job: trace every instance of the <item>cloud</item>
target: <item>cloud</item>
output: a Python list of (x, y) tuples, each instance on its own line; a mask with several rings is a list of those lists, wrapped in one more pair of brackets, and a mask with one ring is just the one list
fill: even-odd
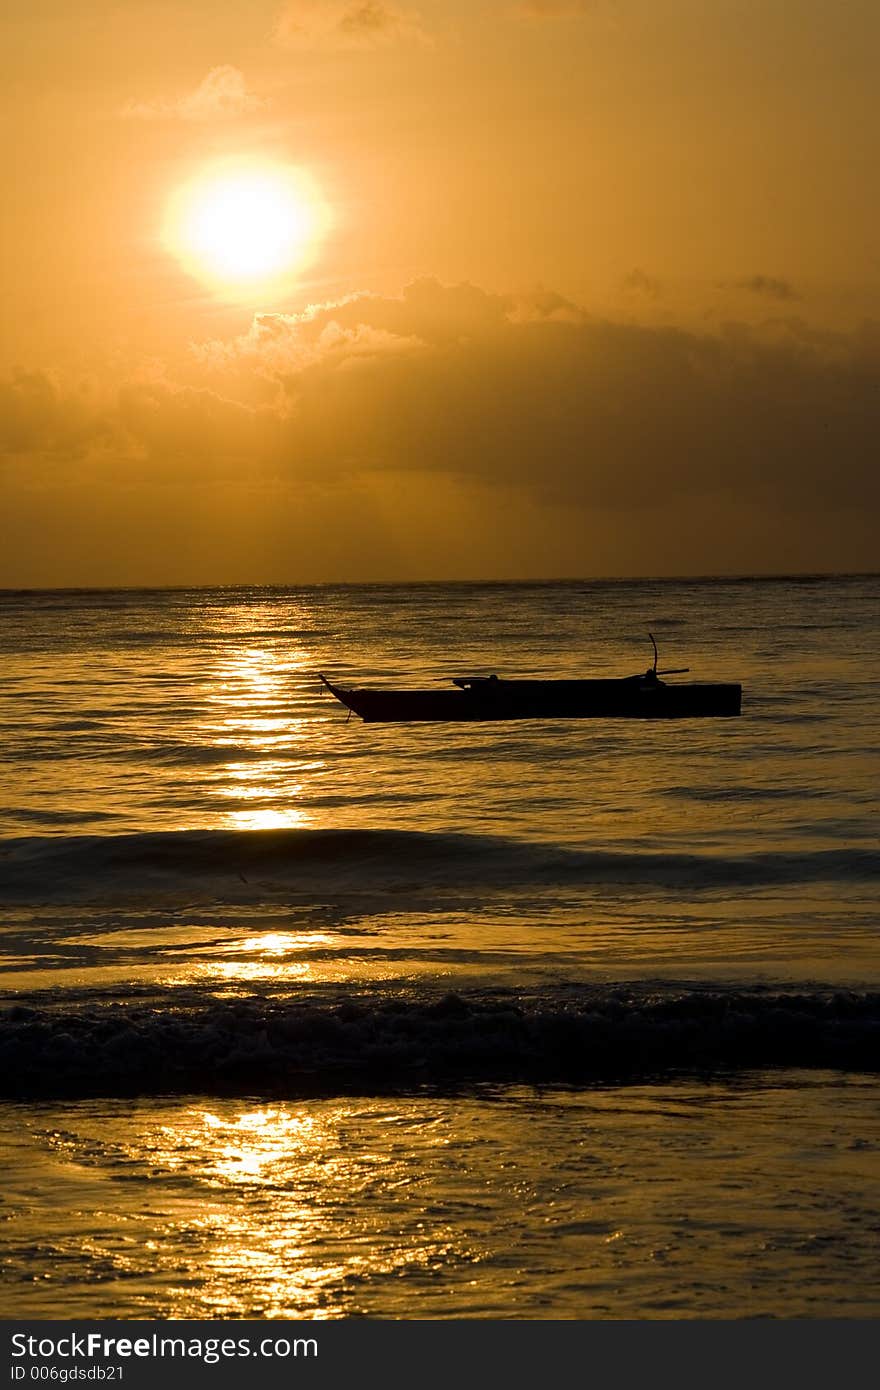
[(730, 283), (722, 287), (744, 290), (757, 295), (780, 301), (792, 301), (797, 300), (801, 297), (790, 282), (784, 279), (768, 276), (761, 274), (757, 274)]
[(401, 41), (425, 41), (426, 35), (420, 16), (413, 10), (399, 8), (382, 0), (290, 0), (279, 17), (275, 31), (275, 41), (285, 48), (369, 48)]
[(66, 460), (80, 455), (107, 437), (108, 417), (83, 391), (61, 389), (47, 372), (17, 370), (5, 381), (0, 381), (0, 458), (16, 456)]
[(528, 19), (537, 20), (551, 20), (584, 14), (591, 9), (595, 8), (596, 0), (521, 0), (516, 9), (519, 15)]
[(638, 268), (635, 268), (622, 279), (621, 286), (627, 292), (655, 298), (660, 294), (660, 281)]
[(336, 508), (338, 545), (347, 537), (366, 567), (371, 553), (354, 498), (380, 497), (390, 526), (398, 496), (407, 534), (432, 538), (442, 574), (444, 537), (434, 525), (431, 499), (442, 495), (459, 534), (479, 539), (481, 525), (497, 550), (508, 517), (517, 565), (540, 553), (572, 572), (596, 573), (597, 554), (634, 553), (624, 570), (658, 571), (662, 546), (667, 544), (673, 573), (702, 568), (866, 567), (875, 544), (868, 522), (880, 505), (876, 444), (880, 431), (880, 325), (848, 335), (818, 334), (796, 321), (775, 324), (771, 333), (731, 324), (715, 335), (598, 319), (552, 291), (511, 296), (421, 279), (397, 297), (362, 294), (292, 314), (264, 313), (238, 338), (198, 344), (186, 368), (125, 381), (103, 402), (61, 390), (41, 374), (21, 375), (0, 389), (0, 439), (23, 487), (50, 463), (54, 477), (99, 462), (102, 506), (123, 487), (153, 498), (153, 514), (161, 514), (156, 489), (190, 489), (193, 498), (229, 496), (229, 514), (242, 518), (250, 506), (276, 526), (283, 515), (318, 541)]
[(199, 364), (219, 393), (235, 379), (261, 378), (287, 416), (290, 448), (305, 468), (331, 468), (342, 436), (344, 457), (366, 468), (412, 467), (459, 471), (552, 494), (576, 505), (646, 506), (675, 494), (748, 497), (793, 506), (861, 506), (878, 497), (873, 441), (880, 426), (880, 355), (869, 350), (871, 336), (814, 336), (800, 324), (777, 326), (775, 339), (743, 327), (729, 327), (719, 336), (595, 320), (558, 296), (497, 296), (467, 285), (451, 287), (421, 280), (398, 298), (359, 296), (292, 316), (264, 315), (235, 343), (203, 346)]
[(239, 69), (229, 64), (212, 68), (193, 91), (176, 99), (126, 104), (122, 113), (126, 118), (144, 120), (176, 120), (198, 122), (233, 118), (248, 114), (263, 107), (265, 102), (248, 89), (245, 78)]

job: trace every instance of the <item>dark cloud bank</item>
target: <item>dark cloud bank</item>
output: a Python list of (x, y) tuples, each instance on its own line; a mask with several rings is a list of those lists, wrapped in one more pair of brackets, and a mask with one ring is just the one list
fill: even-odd
[[(701, 507), (744, 509), (819, 536), (831, 516), (845, 548), (847, 517), (863, 548), (867, 517), (877, 510), (880, 425), (880, 325), (868, 324), (851, 335), (819, 334), (793, 319), (758, 330), (732, 324), (715, 334), (601, 321), (551, 292), (511, 298), (422, 280), (394, 299), (362, 295), (296, 315), (264, 314), (236, 341), (200, 345), (186, 373), (127, 382), (100, 407), (61, 390), (40, 374), (22, 375), (0, 388), (0, 446), (7, 457), (7, 484), (40, 467), (69, 468), (98, 457), (132, 489), (163, 475), (213, 470), (218, 476), (330, 485), (348, 474), (398, 473), (455, 475), (492, 488), (523, 490), (541, 505), (628, 515), (680, 507), (698, 525)], [(857, 545), (853, 567), (866, 567)]]

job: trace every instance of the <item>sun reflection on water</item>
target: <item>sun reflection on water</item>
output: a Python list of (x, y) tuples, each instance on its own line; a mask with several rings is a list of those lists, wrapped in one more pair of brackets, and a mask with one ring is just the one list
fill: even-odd
[(315, 945), (332, 945), (335, 939), (331, 934), (318, 932), (299, 933), (285, 932), (268, 932), (257, 936), (252, 936), (229, 944), (227, 950), (274, 956), (282, 956), (291, 951), (308, 949)]
[(245, 808), (231, 810), (224, 816), (229, 827), (242, 830), (261, 830), (305, 827), (312, 819), (298, 803), (304, 790), (301, 780), (295, 780), (301, 772), (319, 773), (325, 764), (309, 752), (310, 722), (291, 713), (297, 684), (314, 660), (305, 650), (285, 648), (283, 654), (265, 647), (242, 647), (224, 655), (205, 698), (216, 715), (204, 728), (208, 742), (221, 749), (233, 745), (241, 753), (219, 766), (214, 777), (215, 791), (222, 799), (252, 803)]
[(190, 969), (184, 983), (214, 984), (221, 991), (223, 983), (271, 983), (283, 985), (288, 982), (316, 979), (327, 974), (326, 964), (288, 958), (294, 953), (307, 953), (316, 948), (331, 948), (337, 940), (332, 934), (324, 932), (288, 932), (267, 932), (224, 941), (214, 948), (206, 948), (204, 955), (222, 957), (207, 962), (202, 960)]
[(231, 828), (243, 830), (265, 830), (304, 827), (310, 823), (310, 818), (306, 812), (295, 808), (281, 809), (266, 807), (262, 809), (233, 812), (228, 815), (227, 821)]
[(194, 1112), (194, 1121), (201, 1120), (207, 1130), (212, 1132), (220, 1146), (215, 1152), (213, 1163), (213, 1180), (221, 1182), (261, 1179), (281, 1160), (288, 1160), (314, 1137), (317, 1123), (314, 1117), (304, 1113), (291, 1114), (274, 1107), (265, 1107), (258, 1110), (241, 1114), (230, 1120), (209, 1111)]
[[(309, 1200), (305, 1184), (319, 1182), (332, 1188), (341, 1178), (341, 1163), (327, 1151), (332, 1139), (325, 1118), (300, 1108), (270, 1106), (224, 1116), (213, 1110), (193, 1110), (159, 1131), (159, 1153), (166, 1172), (177, 1172), (216, 1192), (220, 1202), (208, 1202), (192, 1224), (194, 1236), (206, 1247), (201, 1267), (202, 1287), (199, 1301), (211, 1308), (213, 1316), (256, 1315), (270, 1317), (298, 1316), (304, 1311), (317, 1318), (339, 1315), (337, 1300), (327, 1294), (346, 1275), (345, 1265), (334, 1259), (315, 1264), (313, 1244), (322, 1238), (320, 1204)], [(237, 1189), (249, 1194), (247, 1201), (257, 1204), (249, 1218), (228, 1200)], [(180, 1289), (180, 1315), (193, 1306), (190, 1295)]]
[(240, 1316), (333, 1318), (342, 1315), (349, 1291), (364, 1281), (440, 1272), (448, 1258), (473, 1259), (475, 1251), (455, 1248), (443, 1223), (428, 1233), (422, 1221), (408, 1236), (387, 1227), (373, 1206), (387, 1201), (387, 1193), (414, 1182), (413, 1156), (406, 1145), (397, 1156), (374, 1154), (350, 1142), (363, 1123), (361, 1104), (335, 1103), (328, 1105), (264, 1105), (254, 1109), (196, 1108), (178, 1113), (173, 1124), (160, 1124), (134, 1141), (131, 1156), (148, 1163), (152, 1174), (204, 1190), (198, 1212), (173, 1213), (177, 1240), (186, 1234), (202, 1248), (198, 1289), (169, 1288), (173, 1306), (170, 1316), (195, 1316), (209, 1308), (212, 1316)]
[(202, 976), (208, 982), (270, 982), (282, 983), (286, 981), (303, 980), (311, 978), (314, 972), (309, 963), (290, 963), (271, 965), (262, 960), (245, 962), (225, 962), (213, 967), (195, 972), (195, 978)]
[[(201, 1099), (84, 1102), (40, 1107), (24, 1124), (16, 1107), (5, 1119), (5, 1254), (22, 1317), (48, 1317), (62, 1299), (69, 1314), (80, 1318), (591, 1317), (753, 1316), (756, 1268), (763, 1271), (771, 1316), (870, 1316), (876, 1309), (876, 1083), (870, 1077), (841, 1086), (831, 1073), (789, 1073), (750, 1080), (692, 1081), (541, 1093), (524, 1086), (476, 1096), (342, 1097), (295, 1101)], [(835, 1126), (825, 1126), (830, 1084), (834, 1084)]]

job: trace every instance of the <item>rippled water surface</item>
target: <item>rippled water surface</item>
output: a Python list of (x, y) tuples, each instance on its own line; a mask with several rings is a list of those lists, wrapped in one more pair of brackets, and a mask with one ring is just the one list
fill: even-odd
[[(17, 1179), (6, 1195), (9, 1296), (19, 1315), (43, 1315), (62, 1300), (69, 1316), (426, 1317), (624, 1318), (629, 1317), (863, 1316), (876, 1314), (880, 1289), (876, 1252), (880, 1223), (879, 1129), (875, 1088), (861, 1081), (793, 1073), (729, 1083), (669, 1084), (582, 1093), (508, 1091), (480, 1097), (323, 1101), (297, 1105), (234, 1104), (214, 1099), (43, 1107), (10, 1116)], [(833, 1122), (817, 1129), (816, 1116), (833, 1106)]]
[[(617, 1316), (866, 1315), (880, 1308), (876, 1278), (878, 955), (877, 735), (880, 580), (830, 579), (2, 594), (0, 822), (0, 1079), (4, 1108), (4, 1307), (37, 1316)], [(676, 680), (742, 681), (742, 718), (649, 723), (605, 721), (366, 726), (319, 690), (318, 670), (355, 684), (430, 685), (461, 675), (629, 675), (651, 664), (650, 630)]]
[[(0, 826), (7, 835), (168, 830), (194, 827), (355, 826), (484, 831), (583, 844), (667, 848), (751, 847), (760, 829), (763, 844), (822, 844), (864, 838), (873, 787), (865, 758), (875, 742), (878, 583), (866, 579), (833, 581), (432, 586), (393, 588), (2, 595), (5, 759), (13, 772)], [(637, 725), (603, 722), (361, 727), (318, 689), (318, 669), (354, 683), (439, 684), (456, 675), (492, 671), (505, 675), (629, 675), (651, 664), (648, 628), (659, 638), (662, 665), (690, 667), (692, 680), (743, 681), (745, 719)]]

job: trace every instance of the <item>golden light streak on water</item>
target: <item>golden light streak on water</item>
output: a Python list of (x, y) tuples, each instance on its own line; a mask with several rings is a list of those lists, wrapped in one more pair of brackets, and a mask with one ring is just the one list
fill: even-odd
[[(2, 1199), (8, 1204), (5, 1234), (19, 1317), (47, 1316), (62, 1296), (68, 1316), (167, 1317), (683, 1317), (754, 1316), (756, 1297), (770, 1316), (869, 1316), (876, 1307), (876, 1086), (870, 1078), (853, 1078), (841, 1089), (831, 1073), (780, 1073), (736, 1082), (683, 1082), (576, 1093), (521, 1088), (474, 1097), (410, 1096), (259, 1104), (224, 1100), (85, 1102), (8, 1115), (3, 1136), (12, 1160)], [(836, 1124), (824, 1124), (831, 1103)]]
[[(233, 741), (238, 748), (279, 754), (255, 760), (233, 759), (219, 767), (211, 778), (216, 796), (231, 800), (261, 802), (259, 807), (230, 811), (223, 819), (232, 829), (249, 830), (292, 828), (310, 825), (313, 819), (292, 804), (303, 792), (302, 782), (289, 780), (292, 772), (320, 773), (325, 761), (309, 756), (311, 721), (289, 715), (293, 675), (306, 669), (313, 658), (304, 651), (246, 647), (232, 650), (215, 670), (206, 701), (217, 713), (204, 729), (212, 745), (223, 748)], [(302, 762), (295, 757), (298, 747), (307, 755)]]
[(252, 962), (224, 962), (208, 968), (203, 967), (193, 972), (193, 979), (205, 981), (225, 981), (247, 982), (268, 981), (279, 982), (308, 979), (314, 974), (313, 967), (306, 963), (291, 963), (283, 965), (270, 965), (264, 960)]
[[(203, 1004), (229, 1020), (230, 1055), (254, 1045), (256, 1092), (243, 1103), (222, 1099), (210, 1045), (196, 1077), (219, 1131), (178, 1099), (43, 1102), (5, 1106), (0, 1211), (19, 1316), (567, 1316), (865, 1316), (877, 1313), (877, 1082), (851, 1073), (780, 1083), (775, 1073), (751, 1082), (566, 1093), (469, 1094), (260, 1106), (262, 1005), (324, 999), (330, 1014), (365, 992), (424, 1008), (430, 994), (493, 988), (554, 999), (568, 981), (688, 981), (723, 992), (734, 983), (876, 989), (876, 892), (854, 857), (875, 847), (876, 581), (810, 584), (654, 585), (281, 594), (254, 604), (241, 594), (7, 597), (18, 636), (8, 657), (10, 793), (0, 810), (34, 900), (3, 909), (3, 988), (55, 994), (48, 1040), (59, 1063), (117, 1060), (121, 1076), (140, 1047), (148, 1088), (168, 1085), (160, 1065), (150, 1073), (153, 1041), (167, 1027), (199, 1030)], [(563, 675), (644, 670), (643, 627), (667, 616), (669, 664), (690, 664), (696, 676), (746, 681), (744, 718), (723, 727), (363, 727), (317, 689), (316, 666), (369, 682), (427, 684), (470, 669)], [(268, 836), (266, 856), (231, 828), (307, 826), (318, 835)], [(584, 854), (583, 874), (559, 875), (556, 855)], [(42, 1066), (44, 1025), (35, 1021), (28, 1059)], [(102, 1011), (126, 1025), (104, 1036), (92, 1016)], [(417, 831), (416, 857), (394, 836)], [(310, 1114), (314, 1130), (284, 1125)]]
[(294, 809), (280, 810), (272, 808), (264, 808), (259, 810), (232, 812), (228, 817), (228, 823), (231, 828), (242, 830), (262, 830), (291, 828), (310, 825), (310, 817), (305, 813)]
[(306, 933), (271, 932), (230, 943), (228, 950), (272, 956), (282, 956), (291, 951), (306, 950), (318, 945), (332, 945), (337, 938), (328, 933), (312, 932)]

